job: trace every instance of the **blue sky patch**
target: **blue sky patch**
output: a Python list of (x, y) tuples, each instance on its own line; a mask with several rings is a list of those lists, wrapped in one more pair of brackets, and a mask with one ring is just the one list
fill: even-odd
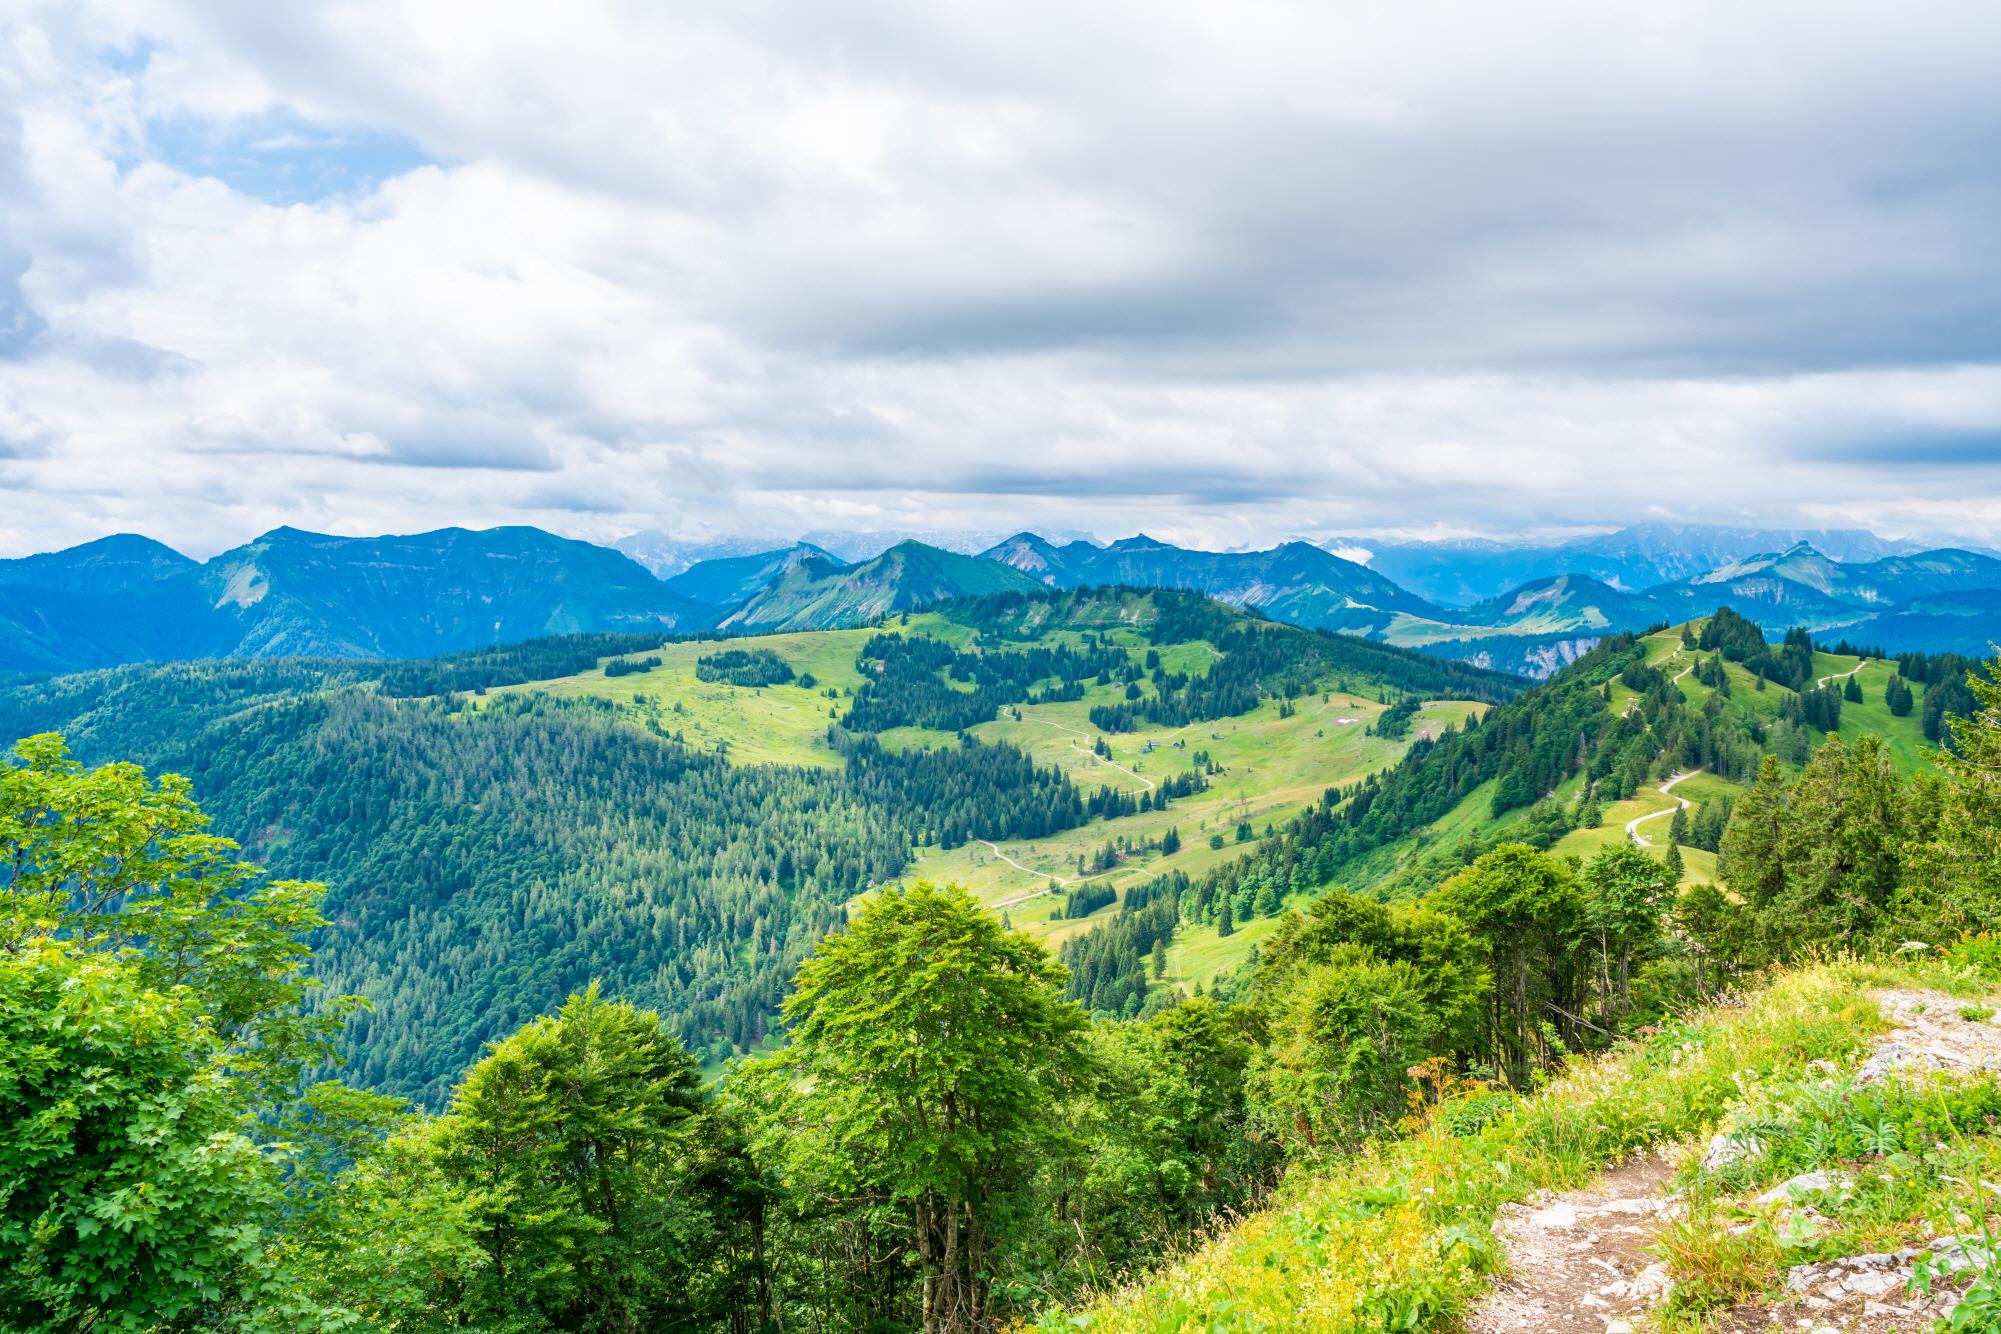
[(218, 179), (238, 192), (275, 204), (310, 203), (327, 197), (371, 190), (384, 181), (433, 162), (412, 140), (359, 127), (336, 127), (314, 124), (288, 111), (279, 110), (221, 123), (184, 116), (154, 122), (149, 126), (149, 145), (156, 160), (189, 173)]

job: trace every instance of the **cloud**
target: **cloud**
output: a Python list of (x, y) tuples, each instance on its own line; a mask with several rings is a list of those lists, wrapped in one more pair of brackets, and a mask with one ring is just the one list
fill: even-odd
[(1138, 528), (1228, 545), (1298, 532), (1550, 530), (1660, 515), (1737, 522), (1847, 521), (2001, 536), (2001, 157), (2001, 94), (1990, 65), (2001, 14), (1968, 2), (1884, 15), (1795, 4), (1626, 10), (1552, 0), (1484, 12), (1429, 2), (1376, 10), (1291, 4), (770, 5), (702, 12), (605, 0), (562, 6), (356, 3), (299, 9), (237, 0), (29, 3), (0, 26), (0, 424), (16, 508), (0, 539), (21, 550), (133, 527), (206, 551), (280, 522), (350, 531), (529, 521), (600, 539), (645, 526), (697, 531), (1043, 525), (1116, 535)]

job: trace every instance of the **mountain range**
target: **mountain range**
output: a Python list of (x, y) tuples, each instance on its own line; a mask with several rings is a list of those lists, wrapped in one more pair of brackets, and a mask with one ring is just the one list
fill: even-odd
[(1019, 533), (981, 554), (1024, 573), (1043, 585), (1059, 588), (1114, 584), (1194, 590), (1235, 606), (1256, 606), (1277, 620), (1367, 635), (1381, 630), (1398, 613), (1425, 617), (1437, 611), (1431, 604), (1370, 569), (1299, 540), (1262, 551), (1221, 553), (1183, 549), (1140, 534), (1102, 547), (1076, 540), (1059, 547), (1033, 533)]
[[(901, 543), (914, 542), (960, 554), (975, 554), (993, 545), (1002, 535), (1002, 531), (947, 529), (918, 530), (812, 531), (794, 537), (732, 535), (708, 540), (686, 540), (653, 529), (618, 538), (610, 545), (666, 579), (707, 561), (764, 554), (794, 546), (811, 546), (836, 562), (853, 563), (869, 561)], [(1081, 534), (1063, 534), (1067, 539)]]
[(142, 536), (118, 535), (56, 553), (0, 562), (0, 671), (66, 671), (153, 659), (303, 656), (394, 658), (427, 656), (486, 644), (585, 630), (693, 631), (714, 624), (715, 610), (676, 593), (621, 553), (524, 526), (474, 532), (455, 528), (420, 535), (367, 538), (333, 537), (283, 527), (201, 563)]
[[(825, 545), (802, 542), (692, 561), (662, 579), (626, 553), (524, 527), (363, 538), (326, 536), (283, 527), (201, 563), (140, 535), (116, 535), (64, 551), (0, 562), (0, 672), (55, 672), (155, 659), (313, 655), (362, 658), (418, 657), (569, 631), (658, 630), (664, 634), (785, 632), (853, 626), (955, 597), (1107, 584), (1190, 590), (1291, 623), (1370, 638), (1538, 677), (1571, 662), (1604, 635), (1693, 618), (1726, 603), (1774, 633), (1793, 625), (1891, 649), (1985, 654), (2001, 635), (2001, 559), (1983, 552), (1945, 547), (1842, 561), (1806, 541), (1729, 559), (1637, 590), (1623, 581), (1641, 570), (1689, 565), (1707, 551), (1733, 550), (1748, 535), (1633, 529), (1609, 545), (1565, 548), (1626, 561), (1611, 579), (1579, 571), (1540, 574), (1463, 606), (1423, 596), (1380, 569), (1375, 551), (1368, 564), (1300, 540), (1249, 553), (1193, 550), (1140, 535), (1103, 545), (1021, 532), (970, 555), (907, 538), (856, 564)], [(1843, 551), (1866, 551), (1880, 539), (1846, 534)], [(1467, 589), (1485, 579), (1477, 559), (1457, 579)]]
[(1362, 563), (1422, 597), (1445, 606), (1470, 606), (1493, 599), (1531, 582), (1568, 574), (1583, 575), (1624, 592), (1640, 591), (1702, 574), (1757, 554), (1783, 551), (1803, 541), (1839, 562), (1866, 562), (1927, 549), (1928, 544), (1906, 539), (1885, 539), (1863, 530), (1780, 530), (1680, 524), (1641, 524), (1552, 544), (1516, 544), (1483, 539), (1400, 541), (1371, 538), (1336, 538), (1320, 545)]

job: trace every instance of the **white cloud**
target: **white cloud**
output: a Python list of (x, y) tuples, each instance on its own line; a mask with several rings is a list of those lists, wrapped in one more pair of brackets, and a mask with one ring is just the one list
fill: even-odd
[[(2001, 18), (1972, 3), (1882, 15), (1816, 6), (1464, 6), (783, 4), (707, 11), (637, 4), (113, 3), (30, 7), (0, 28), (0, 548), (20, 552), (128, 527), (208, 551), (280, 522), (350, 531), (529, 521), (600, 539), (639, 526), (698, 530), (1035, 524), (1241, 543), (1293, 532), (1546, 529), (1651, 516), (1935, 527), (2001, 539), (2001, 164), (1991, 152), (2001, 107), (1989, 60)], [(224, 181), (176, 146), (191, 125), (250, 164)], [(324, 198), (257, 197), (261, 154), (278, 180), (342, 182)], [(285, 172), (286, 155), (346, 153), (343, 171)], [(380, 143), (413, 144), (428, 164), (380, 166)]]

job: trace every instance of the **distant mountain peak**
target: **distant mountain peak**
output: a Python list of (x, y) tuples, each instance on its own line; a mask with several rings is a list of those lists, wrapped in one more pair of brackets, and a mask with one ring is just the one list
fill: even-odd
[(248, 545), (262, 545), (283, 542), (310, 542), (314, 543), (347, 540), (334, 535), (305, 530), (289, 525), (281, 525), (256, 536)]
[(1104, 550), (1118, 552), (1178, 549), (1147, 534), (1142, 533), (1110, 543)]
[(723, 621), (724, 628), (770, 632), (841, 628), (864, 625), (896, 612), (918, 610), (933, 603), (957, 597), (992, 593), (1038, 591), (1043, 585), (1001, 560), (955, 553), (908, 538), (872, 559), (853, 566), (834, 566), (808, 556), (779, 575)]
[(176, 562), (196, 563), (191, 558), (162, 542), (142, 534), (122, 532), (91, 540), (52, 554), (64, 556), (80, 556), (85, 554), (117, 556), (125, 558), (138, 557), (165, 558)]

